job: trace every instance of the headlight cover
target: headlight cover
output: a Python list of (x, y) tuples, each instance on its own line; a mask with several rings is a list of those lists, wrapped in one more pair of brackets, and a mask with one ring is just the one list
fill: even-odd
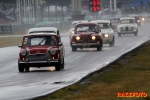
[(76, 40), (80, 40), (80, 37), (78, 36), (77, 35)]
[(142, 18), (143, 21), (146, 19)]
[(27, 54), (26, 50), (22, 49), (21, 49), (20, 53), (23, 57), (24, 56)]
[(104, 37), (107, 38), (110, 36), (108, 34), (104, 34)]
[(135, 33), (137, 30), (137, 28), (135, 26), (134, 29)]
[(55, 55), (56, 54), (56, 50), (55, 49), (51, 49), (50, 51), (51, 55)]
[(74, 34), (74, 30), (72, 30), (71, 34), (72, 32), (72, 36)]
[(97, 38), (94, 36), (92, 36), (92, 40), (95, 40)]

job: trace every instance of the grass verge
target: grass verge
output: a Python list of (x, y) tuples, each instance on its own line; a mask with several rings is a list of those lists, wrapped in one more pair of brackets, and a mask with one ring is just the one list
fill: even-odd
[[(125, 55), (120, 59), (103, 69), (103, 71), (100, 71), (95, 73), (87, 78), (81, 82), (67, 87), (57, 91), (51, 94), (46, 97), (38, 99), (39, 100), (150, 100), (150, 53), (150, 41), (149, 41), (138, 48), (129, 53), (128, 53)], [(147, 97), (117, 97), (117, 93), (119, 92), (143, 92), (147, 93)]]
[(2, 47), (13, 46), (17, 46), (21, 44), (22, 40), (23, 37), (0, 37), (0, 49)]

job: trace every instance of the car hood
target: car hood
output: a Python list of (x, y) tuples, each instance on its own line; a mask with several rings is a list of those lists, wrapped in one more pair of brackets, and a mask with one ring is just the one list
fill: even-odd
[(70, 31), (72, 31), (76, 28), (71, 28)]
[(56, 48), (55, 47), (49, 46), (29, 46), (31, 47), (26, 47), (26, 48), (30, 55), (31, 54), (44, 53), (48, 53), (46, 52), (52, 48)]
[(133, 24), (119, 24), (118, 28), (119, 27), (135, 27), (137, 25)]
[(101, 33), (103, 34), (106, 33), (110, 33), (110, 29), (101, 29)]
[(76, 33), (82, 36), (84, 36), (87, 35), (85, 36), (95, 34), (95, 32), (78, 32)]

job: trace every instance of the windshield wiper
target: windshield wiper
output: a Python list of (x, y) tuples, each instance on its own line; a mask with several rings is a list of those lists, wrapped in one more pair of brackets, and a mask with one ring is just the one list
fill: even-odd
[(39, 45), (47, 38), (45, 38), (37, 45)]

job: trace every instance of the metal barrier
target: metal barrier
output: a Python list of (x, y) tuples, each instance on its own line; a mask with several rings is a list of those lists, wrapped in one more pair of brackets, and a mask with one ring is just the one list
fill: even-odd
[(13, 30), (11, 25), (0, 25), (0, 34), (10, 33), (11, 35), (13, 32)]

